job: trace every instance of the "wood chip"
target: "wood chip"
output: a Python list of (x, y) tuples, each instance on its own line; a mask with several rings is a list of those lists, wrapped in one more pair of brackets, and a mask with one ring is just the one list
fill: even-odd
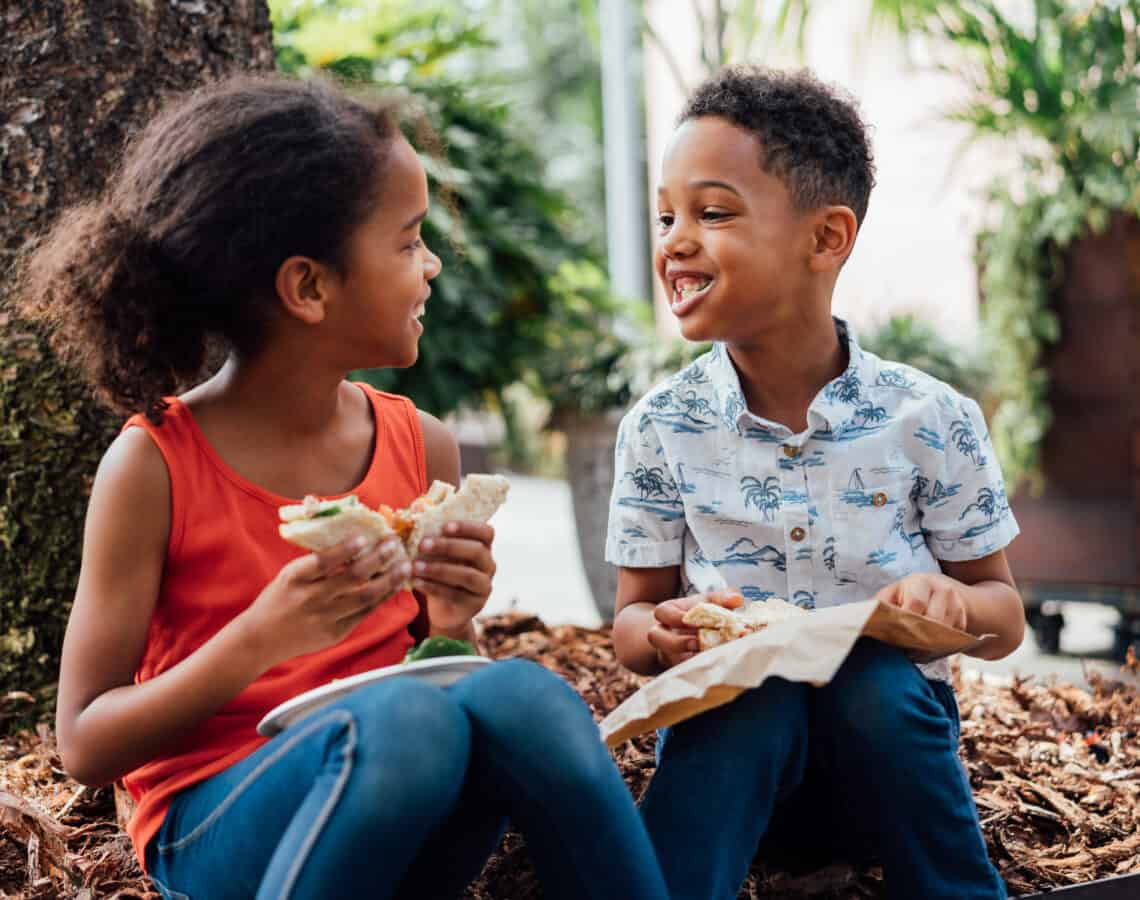
[[(1115, 682), (1090, 674), (1091, 691), (1067, 684), (1020, 678), (1005, 686), (955, 677), (962, 718), (961, 754), (973, 789), (990, 854), (1013, 896), (1140, 871), (1140, 664), (1133, 662)], [(0, 896), (159, 900), (137, 867), (129, 841), (116, 824), (112, 790), (86, 791), (63, 774), (49, 727), (0, 738)], [(576, 689), (599, 721), (646, 681), (617, 664), (608, 630), (546, 625), (534, 616), (514, 613), (481, 621), (481, 641), (491, 657), (529, 657), (557, 673)], [(828, 900), (852, 900), (882, 896), (882, 874), (878, 869), (835, 866), (796, 875), (755, 865), (738, 897)], [(510, 830), (478, 880), (467, 889), (464, 900), (537, 900), (543, 896), (521, 835)], [(654, 770), (653, 740), (646, 735), (617, 748), (613, 755), (634, 797), (640, 797)], [(26, 704), (25, 695), (13, 690), (2, 697), (10, 706)]]

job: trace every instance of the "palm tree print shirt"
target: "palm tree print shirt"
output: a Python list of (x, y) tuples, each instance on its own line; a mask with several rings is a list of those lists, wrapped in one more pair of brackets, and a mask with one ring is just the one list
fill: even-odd
[[(679, 567), (686, 594), (733, 586), (752, 602), (778, 595), (808, 609), (864, 600), (910, 573), (939, 571), (939, 560), (972, 560), (1003, 549), (1018, 533), (980, 408), (949, 386), (907, 365), (886, 362), (859, 347), (844, 321), (836, 319), (837, 333), (850, 352), (846, 370), (822, 389), (808, 409), (808, 428), (799, 434), (747, 411), (736, 370), (722, 343), (645, 395), (622, 420), (618, 434), (606, 553), (607, 561), (625, 567)], [(948, 662), (943, 660), (925, 668), (927, 676), (949, 678)]]

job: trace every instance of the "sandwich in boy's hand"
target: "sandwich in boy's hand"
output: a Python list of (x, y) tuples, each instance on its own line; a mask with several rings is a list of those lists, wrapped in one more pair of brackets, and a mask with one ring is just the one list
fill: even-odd
[(503, 503), (509, 489), (509, 481), (501, 475), (473, 474), (466, 477), (458, 491), (448, 483), (436, 480), (428, 490), (405, 509), (394, 510), (386, 505), (375, 511), (364, 505), (353, 495), (338, 499), (321, 501), (309, 495), (302, 503), (281, 507), (279, 532), (285, 540), (309, 550), (318, 551), (327, 549), (349, 537), (360, 535), (379, 541), (390, 536), (398, 537), (408, 559), (414, 558), (424, 537), (439, 533), (448, 521), (486, 522)]
[(781, 598), (773, 597), (765, 601), (753, 601), (737, 609), (729, 609), (715, 603), (703, 602), (696, 604), (686, 612), (682, 620), (685, 624), (699, 628), (699, 646), (702, 651), (757, 632), (773, 623), (806, 614), (805, 610)]

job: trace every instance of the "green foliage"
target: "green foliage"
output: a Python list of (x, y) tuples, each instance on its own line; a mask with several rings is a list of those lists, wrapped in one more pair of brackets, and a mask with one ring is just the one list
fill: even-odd
[[(356, 374), (379, 387), (405, 394), (436, 415), (490, 401), (500, 405), (503, 388), (530, 376), (537, 366), (549, 363), (548, 333), (567, 315), (560, 307), (567, 295), (554, 281), (560, 265), (573, 260), (589, 260), (589, 251), (570, 235), (576, 213), (564, 194), (545, 185), (544, 160), (514, 131), (506, 103), (494, 94), (494, 87), (470, 78), (459, 83), (441, 72), (441, 62), (460, 48), (484, 47), (482, 32), (455, 14), (445, 14), (432, 7), (411, 10), (398, 4), (277, 4), (279, 65), (303, 76), (319, 69), (353, 82), (406, 91), (443, 144), (442, 156), (422, 150), (434, 202), (422, 229), (425, 242), (442, 258), (442, 274), (433, 282), (418, 363), (407, 370), (372, 370)], [(351, 17), (341, 8), (352, 5)]]
[(662, 342), (654, 332), (651, 310), (647, 304), (614, 296), (603, 271), (589, 262), (563, 263), (550, 285), (560, 299), (552, 316), (537, 335), (547, 348), (528, 378), (529, 387), (551, 404), (553, 420), (568, 413), (596, 413), (627, 407), (662, 378), (677, 370), (706, 350), (708, 345), (689, 344), (681, 340)]
[(884, 359), (910, 365), (954, 387), (967, 396), (980, 397), (984, 393), (988, 376), (979, 358), (947, 341), (930, 325), (910, 313), (891, 317), (875, 332), (861, 339), (861, 344), (867, 349)]
[(939, 14), (912, 17), (910, 21), (955, 51), (943, 67), (968, 79), (972, 95), (952, 116), (972, 126), (976, 138), (998, 138), (1019, 149), (1018, 170), (995, 179), (989, 194), (992, 226), (980, 235), (978, 257), (983, 298), (983, 326), (993, 364), (991, 433), (1011, 491), (1021, 484), (1040, 487), (1040, 446), (1051, 420), (1048, 402), (1048, 375), (1041, 358), (1045, 347), (1059, 338), (1059, 325), (1051, 304), (1065, 248), (1081, 235), (1104, 231), (1114, 213), (1140, 214), (1140, 117), (1136, 116), (1140, 94), (1136, 24), (1140, 14), (1140, 0), (1100, 3), (1036, 0), (1026, 22), (1006, 16), (992, 0), (963, 0), (941, 4)]
[[(0, 485), (0, 685), (33, 693), (41, 709), (49, 706), (58, 672), (58, 654), (74, 590), (83, 525), (82, 516), (74, 513), (85, 508), (91, 479), (104, 448), (113, 438), (119, 421), (91, 403), (90, 390), (75, 376), (52, 363), (50, 351), (36, 335), (19, 327), (0, 307), (0, 459), (3, 463)], [(61, 473), (85, 473), (67, 477)]]

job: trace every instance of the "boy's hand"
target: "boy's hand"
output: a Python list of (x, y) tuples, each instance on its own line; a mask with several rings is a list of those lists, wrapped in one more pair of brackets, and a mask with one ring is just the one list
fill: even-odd
[(940, 573), (917, 573), (906, 577), (880, 590), (874, 598), (965, 632), (967, 626), (968, 613), (966, 596), (967, 586), (953, 578)]
[(413, 567), (413, 587), (427, 597), (428, 615), (433, 631), (456, 633), (467, 627), (473, 617), (481, 611), (489, 597), (496, 568), (491, 549), (495, 531), (489, 524), (472, 522), (451, 522), (446, 524), (441, 535), (425, 538), (420, 542), (418, 555)]
[(729, 609), (736, 609), (743, 605), (743, 598), (737, 593), (730, 590), (720, 590), (668, 600), (656, 605), (654, 609), (654, 623), (647, 634), (647, 639), (656, 651), (659, 664), (666, 670), (694, 656), (699, 650), (698, 628), (683, 624), (683, 617), (692, 607), (702, 602), (714, 603)]

